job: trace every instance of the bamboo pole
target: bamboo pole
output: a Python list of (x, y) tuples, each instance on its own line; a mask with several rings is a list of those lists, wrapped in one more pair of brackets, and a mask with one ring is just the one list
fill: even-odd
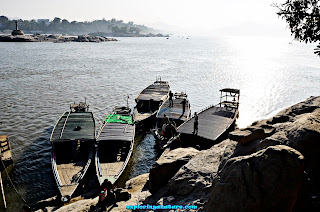
[(6, 208), (7, 208), (5, 197), (5, 195), (3, 187), (2, 179), (1, 172), (0, 173), (0, 183), (2, 196), (5, 209)]

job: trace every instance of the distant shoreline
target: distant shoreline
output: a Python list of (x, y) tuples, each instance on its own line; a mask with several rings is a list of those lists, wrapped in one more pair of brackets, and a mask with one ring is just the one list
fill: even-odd
[(53, 42), (57, 43), (72, 42), (97, 42), (118, 41), (117, 39), (112, 37), (164, 37), (168, 38), (169, 36), (170, 35), (154, 34), (135, 34), (113, 33), (89, 33), (89, 35), (71, 35), (41, 34), (37, 34), (15, 35), (15, 36), (8, 34), (0, 34), (0, 42)]
[(15, 36), (9, 35), (0, 35), (0, 42), (52, 42), (56, 43), (73, 42), (98, 42), (96, 43), (111, 41), (118, 41), (117, 39), (113, 38), (108, 38), (103, 36), (83, 35), (76, 36), (62, 35), (46, 35), (34, 34), (32, 35), (19, 35)]

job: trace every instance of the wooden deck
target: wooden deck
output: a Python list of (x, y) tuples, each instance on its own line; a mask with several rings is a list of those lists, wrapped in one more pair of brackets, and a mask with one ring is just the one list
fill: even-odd
[(119, 140), (131, 142), (133, 138), (134, 134), (134, 125), (117, 123), (107, 123), (103, 125), (102, 130), (101, 128), (98, 136), (97, 141), (114, 141)]
[(153, 99), (153, 101), (165, 101), (169, 92), (170, 88), (168, 82), (156, 82), (146, 88), (137, 96), (136, 101), (148, 101), (151, 99)]
[(140, 122), (145, 120), (152, 116), (153, 116), (153, 119), (156, 113), (156, 111), (154, 112), (140, 112), (136, 109), (138, 108), (134, 108), (134, 121), (136, 122)]
[(182, 115), (183, 108), (182, 103), (181, 105), (182, 99), (178, 99), (174, 98), (173, 101), (173, 107), (169, 107), (169, 99), (168, 99), (162, 104), (157, 113), (156, 118), (163, 118), (164, 114), (170, 119), (173, 120), (181, 120), (181, 122), (183, 122), (187, 120), (189, 118), (190, 114), (190, 105), (188, 100), (186, 100), (185, 112)]
[(122, 123), (105, 123), (100, 129), (97, 137), (98, 147), (96, 151), (95, 162), (96, 166), (96, 170), (98, 178), (100, 184), (102, 184), (105, 179), (107, 179), (113, 183), (116, 181), (121, 174), (127, 164), (132, 152), (133, 145), (135, 132), (135, 126), (133, 125)]
[(12, 156), (9, 140), (8, 135), (1, 135), (0, 138), (0, 150), (1, 160), (3, 161), (12, 160)]
[(51, 141), (66, 140), (78, 140), (76, 139), (85, 140), (91, 140), (95, 139), (95, 124), (93, 116), (91, 112), (65, 112), (60, 118), (56, 125), (52, 134)]
[(119, 162), (101, 163), (100, 162), (101, 169), (101, 173), (102, 173), (101, 177), (98, 178), (100, 184), (102, 184), (103, 183), (105, 179), (107, 179), (113, 183), (118, 179), (119, 172), (121, 171), (124, 164), (124, 161), (119, 161)]
[[(232, 109), (232, 111), (228, 111), (226, 107), (222, 107), (212, 106), (198, 113), (198, 132), (196, 136), (209, 140), (214, 141), (218, 139), (222, 133), (226, 131), (234, 121), (237, 115), (238, 110)], [(193, 136), (194, 122), (194, 117), (193, 117), (180, 126), (177, 131), (181, 134)]]
[(2, 162), (0, 162), (0, 169), (1, 173), (5, 168), (7, 168), (13, 164), (13, 160), (12, 155), (9, 138), (8, 135), (0, 135), (0, 155)]
[(74, 191), (78, 185), (78, 182), (74, 182), (77, 177), (80, 177), (81, 171), (86, 164), (86, 161), (80, 161), (82, 162), (75, 163), (57, 164), (57, 168), (60, 180), (62, 184), (61, 188), (60, 188), (62, 196), (66, 196), (67, 195), (71, 196)]

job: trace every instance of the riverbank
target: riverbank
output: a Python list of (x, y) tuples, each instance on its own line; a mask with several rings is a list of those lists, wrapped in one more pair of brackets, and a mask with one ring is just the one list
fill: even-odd
[(0, 35), (0, 42), (53, 42), (57, 43), (70, 42), (97, 42), (118, 41), (117, 39), (113, 38), (109, 38), (102, 36), (85, 35), (73, 36), (51, 35), (33, 34), (35, 35), (19, 35), (15, 36), (9, 35)]
[[(320, 137), (320, 97), (310, 97), (304, 101), (286, 108), (271, 118), (255, 122), (246, 128), (235, 130), (229, 134), (229, 138), (207, 150), (199, 151), (192, 147), (186, 148), (179, 148), (162, 154), (155, 164), (151, 167), (150, 172), (136, 177), (127, 182), (125, 188), (122, 192), (130, 194), (131, 198), (127, 200), (119, 201), (118, 206), (111, 209), (111, 211), (126, 211), (126, 205), (182, 205), (197, 206), (197, 211), (225, 211), (285, 211), (318, 210), (320, 206), (320, 185), (319, 181), (320, 149), (319, 141)], [(96, 205), (98, 199), (96, 197), (79, 201), (60, 208), (56, 211), (86, 211), (92, 205)], [(48, 207), (47, 211), (52, 211), (54, 207)], [(170, 211), (186, 211), (182, 209)]]

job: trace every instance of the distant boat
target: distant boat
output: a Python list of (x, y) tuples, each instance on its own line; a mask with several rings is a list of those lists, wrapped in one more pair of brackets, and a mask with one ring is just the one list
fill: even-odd
[(97, 137), (97, 141), (95, 157), (95, 162), (96, 172), (100, 185), (107, 179), (113, 183), (115, 183), (125, 169), (128, 163), (132, 153), (134, 144), (135, 127), (133, 119), (130, 108), (126, 107), (115, 107), (112, 114), (108, 114), (105, 119), (98, 133)]
[[(169, 99), (168, 99), (163, 103), (159, 109), (157, 114), (156, 115), (157, 126), (154, 132), (155, 137), (160, 143), (161, 144), (165, 143), (168, 139), (172, 137), (172, 130), (176, 130), (171, 127), (177, 128), (178, 127), (187, 120), (189, 119), (191, 110), (190, 109), (190, 104), (186, 93), (180, 92), (182, 93), (175, 93), (174, 96), (173, 101), (173, 105), (171, 108)], [(170, 123), (163, 123), (164, 119), (164, 114), (169, 119)], [(185, 110), (183, 112), (183, 103), (185, 104), (184, 108)], [(161, 147), (163, 145), (160, 145), (160, 149)], [(172, 123), (172, 126), (169, 124)]]
[(134, 109), (134, 118), (135, 122), (138, 126), (138, 128), (146, 127), (146, 126), (150, 127), (151, 126), (147, 124), (153, 124), (154, 119), (157, 112), (160, 106), (168, 97), (169, 91), (170, 89), (169, 82), (158, 80), (157, 80), (152, 84), (143, 90), (141, 92), (137, 97), (135, 100), (136, 102), (136, 106)]
[(183, 123), (179, 128), (178, 126), (177, 132), (180, 133), (180, 141), (183, 146), (198, 146), (202, 149), (209, 148), (216, 143), (221, 136), (228, 130), (235, 121), (238, 116), (239, 112), (239, 104), (240, 90), (236, 89), (227, 88), (225, 89), (221, 89), (220, 104), (210, 106), (205, 108), (198, 113), (198, 133), (194, 134), (193, 132), (194, 128), (194, 116), (187, 121)]
[(78, 104), (72, 104), (70, 107), (70, 111), (63, 113), (55, 125), (51, 135), (50, 140), (52, 147), (52, 157), (51, 157), (53, 173), (59, 190), (62, 197), (61, 200), (64, 202), (68, 202), (86, 173), (90, 164), (94, 149), (93, 148), (95, 137), (95, 121), (92, 112), (88, 112), (89, 106), (85, 103), (81, 102)]

